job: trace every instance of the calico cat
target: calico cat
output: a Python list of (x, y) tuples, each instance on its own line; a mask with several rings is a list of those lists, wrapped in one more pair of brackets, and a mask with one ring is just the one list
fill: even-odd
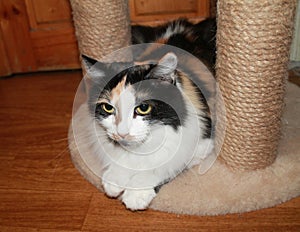
[[(95, 129), (100, 136), (100, 144), (109, 155), (98, 154), (103, 161), (103, 167), (102, 182), (105, 193), (111, 197), (119, 197), (128, 209), (135, 210), (141, 210), (146, 209), (156, 195), (160, 186), (169, 181), (184, 170), (197, 164), (209, 155), (213, 147), (213, 140), (211, 134), (211, 121), (209, 108), (201, 92), (186, 73), (177, 69), (178, 58), (173, 52), (168, 52), (155, 63), (148, 62), (140, 63), (102, 63), (84, 55), (82, 57), (88, 75), (96, 84), (91, 87), (88, 100), (89, 112), (95, 123)], [(132, 43), (138, 43), (159, 42), (179, 47), (195, 55), (212, 68), (215, 58), (213, 44), (215, 39), (211, 32), (215, 24), (210, 20), (195, 25), (185, 20), (178, 20), (159, 27), (150, 27), (136, 26), (132, 27)], [(105, 81), (113, 70), (119, 70), (109, 81)], [(94, 143), (93, 148), (96, 154), (99, 145)]]

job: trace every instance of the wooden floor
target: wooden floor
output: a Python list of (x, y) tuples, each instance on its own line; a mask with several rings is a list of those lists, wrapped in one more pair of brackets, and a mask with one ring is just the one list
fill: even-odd
[(176, 215), (149, 210), (141, 212), (128, 212), (119, 201), (107, 198), (84, 179), (73, 166), (70, 160), (67, 141), (67, 132), (72, 110), (73, 97), (81, 77), (80, 71), (68, 71), (37, 74), (28, 74), (0, 80), (0, 213), (0, 231), (94, 231), (203, 231), (300, 231), (300, 197), (276, 207), (248, 213), (222, 216), (207, 217)]

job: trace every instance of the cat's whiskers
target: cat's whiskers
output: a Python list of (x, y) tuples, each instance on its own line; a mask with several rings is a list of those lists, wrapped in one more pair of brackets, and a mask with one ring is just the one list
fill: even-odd
[(54, 142), (68, 141), (68, 137), (63, 138), (54, 140)]

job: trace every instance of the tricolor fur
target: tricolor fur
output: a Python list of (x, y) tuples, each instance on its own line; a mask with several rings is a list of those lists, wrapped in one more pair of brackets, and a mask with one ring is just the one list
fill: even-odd
[[(135, 64), (129, 65), (120, 63), (104, 64), (85, 56), (82, 56), (90, 77), (96, 84), (90, 89), (89, 104), (89, 110), (96, 124), (96, 129), (103, 147), (111, 156), (103, 156), (103, 173), (102, 178), (104, 190), (108, 196), (121, 198), (128, 209), (135, 210), (146, 209), (156, 194), (157, 187), (168, 181), (184, 170), (198, 163), (208, 155), (212, 149), (211, 126), (210, 112), (206, 102), (201, 92), (185, 73), (177, 69), (177, 56), (172, 53), (167, 53), (156, 63)], [(201, 37), (193, 29), (196, 26), (180, 19), (166, 26), (155, 28), (137, 26), (132, 28), (133, 36), (133, 42), (149, 42), (162, 41), (167, 44), (184, 48), (190, 52), (194, 51), (199, 58), (204, 57), (207, 63), (212, 63), (214, 58), (201, 53), (205, 46), (197, 48), (196, 42)], [(110, 71), (120, 65), (126, 68), (113, 77), (108, 83), (104, 81)], [(99, 147), (94, 144), (93, 148), (98, 156)], [(189, 150), (197, 143), (195, 151)], [(99, 141), (95, 137), (95, 143)]]
[(216, 30), (216, 19), (208, 19), (204, 21), (194, 24), (184, 19), (179, 19), (164, 25), (156, 27), (144, 26), (132, 26), (132, 44), (149, 43), (161, 43), (171, 45), (183, 49), (197, 57), (204, 63), (213, 71), (216, 58), (216, 36), (215, 38)]

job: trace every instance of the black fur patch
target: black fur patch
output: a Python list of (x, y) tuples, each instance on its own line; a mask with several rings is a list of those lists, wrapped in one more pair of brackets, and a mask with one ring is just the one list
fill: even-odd
[[(152, 64), (150, 65), (145, 65), (135, 66), (128, 69), (124, 70), (110, 80), (105, 86), (97, 85), (93, 86), (90, 92), (89, 104), (90, 112), (95, 115), (95, 117), (99, 119), (107, 117), (109, 115), (104, 113), (96, 103), (99, 98), (106, 98), (106, 94), (113, 90), (123, 78), (126, 74), (126, 85), (133, 85), (136, 92), (137, 100), (138, 104), (146, 103), (150, 104), (153, 109), (149, 115), (144, 116), (144, 120), (148, 120), (151, 124), (160, 123), (164, 125), (168, 125), (177, 130), (178, 126), (183, 125), (187, 115), (185, 103), (182, 95), (179, 89), (173, 84), (155, 77), (151, 76), (151, 70), (157, 66)], [(143, 98), (137, 97), (143, 95)], [(145, 97), (145, 93), (147, 93), (146, 99)]]
[[(173, 127), (176, 131), (180, 125), (184, 125), (187, 114), (185, 102), (181, 93), (179, 89), (172, 84), (168, 82), (160, 80), (155, 79), (151, 79), (146, 82), (141, 82), (141, 84), (135, 86), (135, 91), (137, 92), (137, 96), (147, 93), (147, 98), (146, 103), (150, 104), (153, 108), (150, 114), (143, 119), (150, 121), (151, 124), (157, 123), (161, 123)], [(138, 98), (137, 101), (142, 103), (143, 99)]]
[(132, 26), (132, 44), (148, 43), (152, 43), (160, 40), (168, 28), (174, 31), (178, 26), (185, 29), (179, 33), (172, 34), (170, 37), (162, 41), (166, 44), (181, 48), (189, 52), (200, 59), (204, 63), (205, 63), (212, 72), (214, 72), (216, 57), (216, 33), (217, 27), (215, 18), (211, 19), (208, 19), (196, 24), (191, 23), (185, 19), (179, 19), (160, 26), (155, 27), (143, 26)]

